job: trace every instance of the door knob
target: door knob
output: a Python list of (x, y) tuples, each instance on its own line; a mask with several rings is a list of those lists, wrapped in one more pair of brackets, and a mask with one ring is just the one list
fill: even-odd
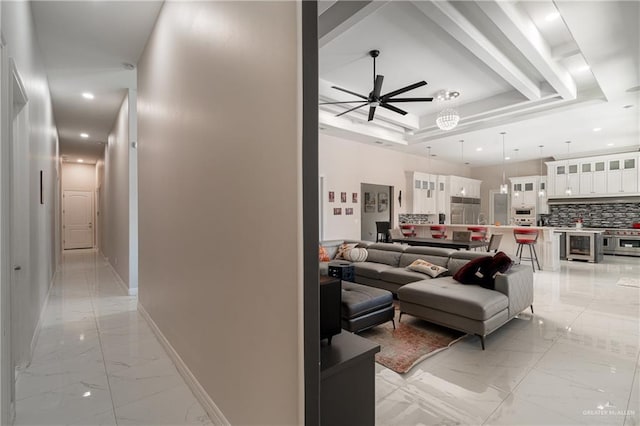
[(14, 271), (19, 271), (21, 270), (21, 266), (16, 266), (15, 268), (14, 266)]

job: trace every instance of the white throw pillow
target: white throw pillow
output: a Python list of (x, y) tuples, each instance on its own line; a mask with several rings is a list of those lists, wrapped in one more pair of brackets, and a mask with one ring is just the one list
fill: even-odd
[(421, 259), (417, 259), (411, 264), (407, 266), (407, 269), (417, 272), (423, 273), (428, 275), (434, 278), (448, 271), (448, 269), (431, 263)]
[(343, 243), (338, 247), (335, 258), (336, 260), (341, 259), (350, 260), (344, 255), (350, 250), (355, 248), (358, 244), (359, 243)]
[(353, 262), (363, 262), (367, 259), (368, 253), (368, 251), (364, 248), (353, 248), (349, 250), (347, 250), (344, 254), (344, 258)]

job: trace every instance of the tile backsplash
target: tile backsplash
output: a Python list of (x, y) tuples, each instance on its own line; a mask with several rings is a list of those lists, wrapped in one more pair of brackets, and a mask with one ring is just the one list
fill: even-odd
[(640, 202), (629, 203), (611, 202), (613, 203), (583, 204), (578, 203), (549, 205), (549, 225), (559, 227), (573, 226), (578, 218), (583, 218), (583, 227), (630, 228), (633, 222), (640, 222)]
[(399, 223), (425, 224), (438, 223), (438, 215), (420, 214), (399, 214)]

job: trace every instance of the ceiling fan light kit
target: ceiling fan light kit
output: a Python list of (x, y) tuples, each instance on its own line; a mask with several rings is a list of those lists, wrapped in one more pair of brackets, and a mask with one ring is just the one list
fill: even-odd
[(446, 108), (439, 113), (436, 119), (436, 123), (439, 128), (443, 130), (451, 130), (456, 127), (458, 123), (460, 118), (458, 113), (455, 109), (451, 108)]
[(381, 107), (405, 116), (407, 112), (390, 104), (393, 103), (420, 102), (430, 102), (434, 99), (430, 97), (420, 98), (394, 98), (396, 96), (423, 86), (428, 84), (424, 81), (420, 81), (415, 83), (382, 95), (381, 92), (384, 76), (376, 74), (376, 58), (380, 55), (380, 50), (371, 50), (369, 54), (373, 59), (373, 89), (367, 96), (336, 86), (332, 86), (332, 88), (349, 94), (357, 97), (359, 100), (350, 101), (328, 102), (321, 103), (320, 105), (341, 104), (349, 104), (358, 103), (360, 104), (336, 115), (336, 117), (341, 116), (365, 106), (369, 105), (368, 121), (372, 121), (375, 116), (376, 108)]

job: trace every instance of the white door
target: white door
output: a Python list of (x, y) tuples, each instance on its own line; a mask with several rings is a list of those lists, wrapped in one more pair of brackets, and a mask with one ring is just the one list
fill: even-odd
[(63, 196), (63, 245), (64, 249), (93, 248), (93, 191), (79, 191), (65, 190)]

